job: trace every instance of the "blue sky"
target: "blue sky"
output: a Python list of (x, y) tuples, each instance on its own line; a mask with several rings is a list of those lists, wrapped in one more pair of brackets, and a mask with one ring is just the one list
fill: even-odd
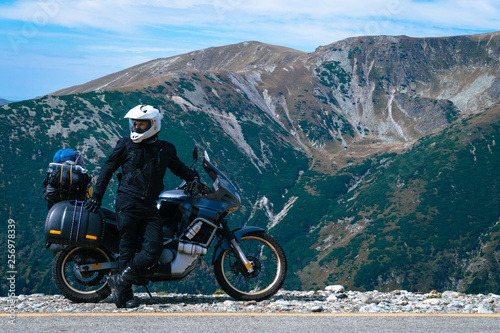
[(29, 99), (92, 80), (152, 59), (167, 57), (209, 47), (226, 45), (253, 40), (312, 52), (318, 47), (349, 37), (365, 35), (407, 35), (413, 37), (430, 37), (473, 34), (500, 30), (500, 1), (496, 0), (309, 0), (24, 0), (10, 1), (0, 0), (0, 98), (15, 100)]

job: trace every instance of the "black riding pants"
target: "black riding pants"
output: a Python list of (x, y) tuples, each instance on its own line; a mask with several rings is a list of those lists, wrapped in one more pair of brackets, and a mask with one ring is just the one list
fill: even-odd
[(162, 251), (162, 243), (163, 239), (162, 228), (162, 221), (158, 210), (154, 201), (150, 202), (145, 201), (123, 194), (119, 194), (115, 206), (117, 217), (118, 227), (120, 234), (120, 240), (119, 247), (120, 255), (119, 259), (120, 271), (129, 266), (140, 275), (157, 263)]

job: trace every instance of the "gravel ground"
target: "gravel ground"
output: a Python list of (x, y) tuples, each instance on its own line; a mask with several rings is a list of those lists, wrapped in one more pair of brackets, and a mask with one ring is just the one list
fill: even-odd
[(500, 314), (500, 295), (492, 294), (465, 294), (453, 291), (422, 293), (417, 293), (400, 290), (389, 292), (372, 291), (368, 292), (348, 291), (342, 286), (329, 286), (325, 290), (311, 291), (291, 291), (281, 290), (274, 296), (267, 300), (259, 302), (251, 301), (237, 301), (226, 295), (167, 294), (153, 293), (152, 298), (146, 293), (135, 293), (141, 304), (138, 308), (130, 309), (117, 309), (110, 297), (98, 303), (75, 303), (60, 295), (48, 295), (42, 294), (22, 295), (0, 298), (0, 313), (18, 314), (23, 313), (99, 313), (119, 312), (162, 313), (195, 313), (199, 312), (220, 313), (236, 312), (255, 313), (406, 313), (429, 314)]

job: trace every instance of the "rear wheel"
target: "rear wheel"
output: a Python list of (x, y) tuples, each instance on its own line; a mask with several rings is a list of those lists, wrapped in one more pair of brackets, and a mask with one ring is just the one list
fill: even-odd
[(73, 247), (58, 252), (53, 263), (53, 279), (59, 291), (67, 298), (75, 302), (82, 302), (95, 303), (104, 299), (110, 295), (111, 291), (106, 279), (106, 276), (110, 274), (110, 270), (84, 272), (79, 268), (83, 265), (104, 262), (111, 262), (112, 257), (103, 250), (99, 248), (93, 248)]
[(248, 259), (252, 264), (254, 271), (249, 273), (241, 261), (229, 250), (222, 252), (216, 259), (214, 266), (215, 275), (218, 282), (222, 289), (229, 295), (238, 300), (252, 300), (259, 301), (264, 300), (272, 296), (280, 289), (284, 282), (287, 270), (287, 266), (286, 257), (280, 245), (270, 236), (262, 232), (253, 232), (244, 235), (239, 243), (242, 250)]

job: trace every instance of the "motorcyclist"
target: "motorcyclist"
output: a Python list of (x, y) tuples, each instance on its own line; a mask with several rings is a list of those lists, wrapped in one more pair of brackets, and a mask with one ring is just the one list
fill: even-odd
[[(120, 167), (122, 168), (115, 206), (120, 237), (119, 250), (120, 254), (119, 261), (120, 274), (113, 275), (108, 280), (113, 293), (113, 299), (117, 307), (136, 307), (139, 303), (133, 298), (132, 284), (133, 280), (142, 274), (152, 270), (157, 264), (162, 251), (162, 221), (156, 206), (156, 201), (163, 188), (163, 179), (167, 168), (177, 176), (189, 182), (193, 181), (199, 182), (198, 174), (179, 160), (174, 145), (168, 142), (158, 139), (158, 133), (161, 128), (161, 115), (159, 110), (149, 105), (138, 105), (129, 111), (124, 118), (129, 119), (130, 137), (121, 138), (102, 168), (95, 185), (93, 196), (87, 203), (85, 207), (93, 212), (99, 208), (107, 186), (114, 172)], [(137, 243), (139, 238), (143, 239), (142, 245)]]

